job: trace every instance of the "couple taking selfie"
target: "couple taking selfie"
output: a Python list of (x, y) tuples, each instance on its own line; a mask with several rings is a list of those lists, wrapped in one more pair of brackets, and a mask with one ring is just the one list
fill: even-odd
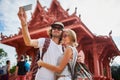
[[(38, 67), (37, 71), (35, 75), (31, 80), (73, 80), (74, 70), (76, 63), (76, 62), (80, 62), (80, 64), (82, 60), (83, 59), (78, 57), (78, 52), (76, 48), (78, 44), (77, 43), (77, 38), (76, 34), (73, 30), (69, 29), (64, 29), (64, 25), (60, 22), (57, 22), (53, 23), (48, 31), (49, 39), (48, 47), (46, 51), (43, 56), (42, 48), (43, 49), (46, 42), (46, 38), (42, 38), (44, 37), (37, 39), (31, 39), (28, 29), (27, 21), (27, 17), (25, 12), (23, 8), (21, 6), (19, 9), (18, 16), (21, 23), (22, 28), (22, 32), (25, 44), (28, 46), (34, 47), (35, 48), (39, 48), (39, 54), (40, 58), (42, 55), (42, 59), (41, 57), (40, 59), (33, 63), (37, 63)], [(25, 76), (24, 79), (22, 80), (25, 80)], [(75, 79), (77, 80), (77, 78)], [(82, 78), (81, 80), (83, 80)], [(34, 68), (34, 65), (33, 66)]]

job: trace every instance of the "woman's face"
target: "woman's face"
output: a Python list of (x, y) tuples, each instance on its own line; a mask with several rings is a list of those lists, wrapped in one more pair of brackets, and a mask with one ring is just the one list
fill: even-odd
[(66, 45), (69, 44), (70, 44), (71, 40), (70, 41), (70, 37), (68, 33), (68, 32), (65, 31), (63, 34), (62, 41), (62, 43)]

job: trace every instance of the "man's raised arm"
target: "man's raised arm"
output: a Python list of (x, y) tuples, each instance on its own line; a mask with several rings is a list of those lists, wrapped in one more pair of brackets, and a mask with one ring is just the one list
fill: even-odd
[(20, 22), (21, 20), (22, 32), (24, 41), (27, 46), (38, 47), (38, 43), (37, 39), (31, 39), (28, 29), (27, 21), (27, 17), (25, 12), (22, 6), (21, 8), (20, 6), (19, 10), (18, 15)]

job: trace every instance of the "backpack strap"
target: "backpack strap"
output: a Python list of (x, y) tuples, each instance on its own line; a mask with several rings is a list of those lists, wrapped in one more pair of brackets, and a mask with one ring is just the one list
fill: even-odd
[(50, 38), (45, 38), (45, 40), (42, 51), (42, 55), (41, 55), (40, 59), (43, 60), (43, 57), (47, 50), (50, 44)]
[[(45, 38), (45, 41), (42, 49), (42, 53), (41, 57), (38, 58), (42, 60), (43, 60), (43, 57), (47, 50), (50, 44), (50, 39), (49, 38)], [(41, 68), (41, 67), (42, 66), (38, 67)]]
[(37, 62), (39, 59), (43, 60), (44, 53), (46, 52), (49, 46), (50, 42), (50, 38), (45, 38), (44, 44), (42, 50), (42, 54), (40, 58), (40, 50), (39, 49), (35, 52), (37, 52), (36, 55), (35, 61)]
[(63, 45), (62, 44), (62, 48), (63, 54), (65, 50)]

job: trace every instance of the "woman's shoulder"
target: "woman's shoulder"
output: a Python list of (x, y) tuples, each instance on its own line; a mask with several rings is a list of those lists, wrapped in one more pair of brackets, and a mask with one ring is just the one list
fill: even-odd
[(65, 50), (73, 51), (73, 47), (71, 46), (67, 46)]
[(77, 47), (69, 46), (68, 45), (68, 49), (72, 51), (74, 53), (78, 53), (77, 49), (75, 48)]
[(76, 48), (72, 46), (67, 46), (68, 49), (72, 49), (72, 50)]

